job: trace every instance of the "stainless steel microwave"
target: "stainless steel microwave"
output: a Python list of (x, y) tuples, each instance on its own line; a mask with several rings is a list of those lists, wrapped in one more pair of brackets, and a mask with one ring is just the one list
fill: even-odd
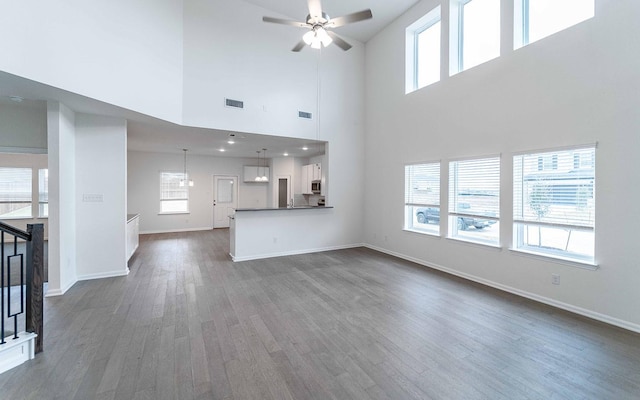
[(321, 181), (317, 180), (318, 181), (312, 181), (311, 184), (311, 189), (312, 193), (316, 194), (320, 194), (321, 192)]

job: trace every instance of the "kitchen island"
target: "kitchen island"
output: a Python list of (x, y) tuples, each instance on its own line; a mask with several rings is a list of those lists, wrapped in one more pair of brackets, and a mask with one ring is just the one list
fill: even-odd
[(328, 215), (336, 212), (332, 206), (300, 206), (289, 208), (238, 208), (230, 218), (230, 254), (234, 262), (297, 254), (301, 254), (322, 251), (337, 249), (331, 234)]

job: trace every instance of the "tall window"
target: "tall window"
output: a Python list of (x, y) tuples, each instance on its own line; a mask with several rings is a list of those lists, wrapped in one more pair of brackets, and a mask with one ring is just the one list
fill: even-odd
[(440, 163), (430, 163), (426, 164), (405, 165), (405, 229), (415, 231), (437, 235), (440, 233), (439, 225), (440, 219)]
[(406, 39), (407, 43), (406, 54), (407, 71), (406, 74), (406, 93), (413, 91), (431, 84), (440, 80), (441, 18), (440, 5), (408, 27), (406, 31)]
[(165, 214), (188, 213), (189, 209), (188, 199), (189, 185), (180, 186), (180, 180), (189, 178), (184, 173), (178, 172), (160, 172), (160, 213)]
[(0, 167), (0, 218), (4, 219), (15, 218), (28, 218), (32, 217), (32, 168), (14, 168)]
[(452, 45), (450, 72), (454, 74), (468, 69), (500, 56), (500, 0), (456, 0), (452, 3), (451, 16), (451, 47)]
[(519, 48), (533, 42), (546, 37), (584, 21), (593, 17), (595, 13), (595, 0), (515, 0), (515, 35), (514, 42), (515, 48)]
[(48, 169), (39, 169), (38, 179), (39, 195), (39, 217), (48, 217)]
[(449, 236), (453, 238), (496, 246), (499, 244), (500, 168), (500, 157), (464, 160), (450, 162), (449, 171)]
[[(518, 155), (514, 157), (514, 249), (565, 259), (593, 263), (594, 259), (595, 189), (595, 147), (550, 152)], [(538, 170), (538, 162), (541, 157), (557, 158), (557, 168), (553, 170)], [(579, 160), (586, 160), (584, 164)]]

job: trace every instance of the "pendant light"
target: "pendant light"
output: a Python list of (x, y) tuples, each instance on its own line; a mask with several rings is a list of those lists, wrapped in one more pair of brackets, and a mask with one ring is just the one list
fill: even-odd
[[(184, 187), (186, 185), (187, 173), (187, 149), (183, 149), (184, 155), (184, 165), (183, 176), (179, 184), (180, 187)], [(188, 186), (193, 187), (194, 183), (192, 179), (188, 179)]]
[(258, 165), (256, 173), (256, 177), (255, 177), (254, 181), (259, 182), (261, 181), (260, 172), (261, 163), (260, 154), (261, 153), (260, 150), (256, 151), (256, 152), (258, 155)]
[(267, 166), (266, 153), (267, 149), (263, 148), (263, 153), (264, 163), (263, 174), (260, 179), (263, 182), (268, 182), (267, 171)]

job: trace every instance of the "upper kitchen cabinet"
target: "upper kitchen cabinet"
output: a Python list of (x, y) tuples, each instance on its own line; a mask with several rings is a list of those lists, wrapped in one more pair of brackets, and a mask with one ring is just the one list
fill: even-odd
[(311, 164), (302, 166), (301, 178), (301, 182), (302, 194), (314, 194), (313, 185), (314, 181), (315, 182), (321, 181), (322, 177), (321, 164), (316, 162), (315, 164)]

